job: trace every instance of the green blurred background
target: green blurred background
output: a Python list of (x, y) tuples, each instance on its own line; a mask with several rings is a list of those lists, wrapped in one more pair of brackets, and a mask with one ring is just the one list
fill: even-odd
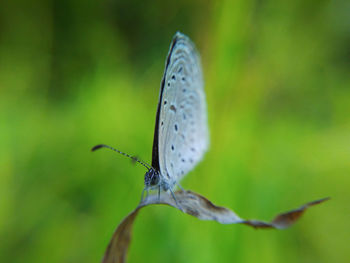
[(140, 1), (80, 1), (76, 0), (1, 1), (0, 11), (0, 262), (99, 262), (116, 226), (138, 204), (143, 186), (144, 167), (131, 164), (130, 160), (109, 151), (90, 152), (91, 147), (100, 143), (108, 144), (150, 162), (156, 108), (165, 59), (172, 36), (178, 29), (191, 37), (201, 52), (206, 88), (211, 136), (211, 147), (202, 163), (181, 182), (184, 187), (202, 194), (217, 204), (232, 208), (242, 217), (268, 220), (276, 214), (315, 199), (331, 196), (333, 200), (312, 209), (292, 228), (282, 231), (261, 231), (238, 225), (224, 225), (199, 220), (168, 207), (156, 206), (144, 209), (137, 218), (128, 258), (132, 262), (348, 262), (350, 234), (350, 77), (350, 3), (345, 0), (321, 1), (245, 1)]

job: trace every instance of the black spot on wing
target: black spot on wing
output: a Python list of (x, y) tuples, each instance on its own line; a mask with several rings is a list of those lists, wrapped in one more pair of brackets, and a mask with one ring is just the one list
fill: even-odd
[(171, 104), (170, 109), (171, 110), (176, 113), (176, 108), (173, 104), (172, 106)]

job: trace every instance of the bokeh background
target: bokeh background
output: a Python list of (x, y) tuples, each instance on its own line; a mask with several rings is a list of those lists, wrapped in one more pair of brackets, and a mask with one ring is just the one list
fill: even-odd
[(181, 182), (184, 187), (202, 194), (217, 204), (232, 208), (243, 218), (271, 219), (276, 213), (294, 208), (308, 201), (328, 196), (332, 197), (331, 201), (309, 210), (295, 226), (283, 231), (251, 229), (240, 225), (224, 225), (199, 220), (168, 207), (156, 206), (144, 209), (137, 218), (128, 257), (130, 262), (347, 262), (350, 258), (349, 242), (350, 234), (350, 74), (350, 4), (347, 0), (297, 1), (248, 0), (194, 1), (104, 1), (53, 0), (25, 1), (1, 1), (0, 10), (0, 262), (99, 262), (116, 226), (138, 204), (143, 186), (144, 168), (110, 151), (89, 152), (91, 147), (100, 143), (108, 144), (150, 162), (155, 117), (161, 77), (172, 34), (179, 30), (191, 37), (201, 54), (208, 102), (211, 147), (204, 160)]

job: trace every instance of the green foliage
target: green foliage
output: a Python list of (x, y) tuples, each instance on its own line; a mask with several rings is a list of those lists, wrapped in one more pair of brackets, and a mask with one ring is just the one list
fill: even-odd
[(156, 106), (164, 62), (172, 36), (178, 29), (191, 37), (201, 52), (206, 85), (211, 135), (211, 147), (203, 162), (183, 180), (182, 185), (204, 195), (219, 204), (232, 208), (244, 218), (270, 218), (275, 213), (321, 197), (332, 196), (333, 200), (311, 210), (293, 228), (283, 231), (256, 231), (243, 226), (225, 226), (209, 222), (203, 222), (167, 207), (146, 208), (136, 221), (129, 257), (130, 262), (262, 262), (344, 262), (350, 258), (348, 246), (350, 189), (350, 141), (349, 5), (346, 1), (205, 1), (154, 2), (150, 4), (146, 1), (18, 1), (2, 1), (0, 9), (0, 257), (2, 262), (99, 262), (115, 227), (138, 204), (143, 186), (144, 167), (133, 165), (131, 161), (109, 151), (89, 152), (93, 145), (105, 143), (150, 162)]

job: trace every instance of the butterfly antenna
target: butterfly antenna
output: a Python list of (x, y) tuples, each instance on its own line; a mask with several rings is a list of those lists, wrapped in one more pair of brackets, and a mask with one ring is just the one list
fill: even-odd
[(135, 161), (139, 163), (148, 169), (149, 169), (152, 167), (146, 163), (143, 162), (137, 159), (136, 157), (132, 156), (129, 155), (114, 148), (107, 145), (101, 144), (95, 146), (90, 150), (93, 151), (103, 148), (107, 148), (112, 150), (129, 158), (130, 158)]

